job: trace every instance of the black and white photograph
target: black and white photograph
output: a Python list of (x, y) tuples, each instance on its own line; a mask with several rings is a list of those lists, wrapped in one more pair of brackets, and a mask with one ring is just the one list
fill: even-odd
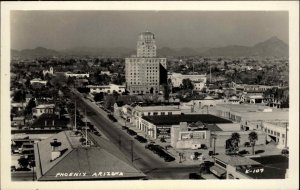
[(299, 2), (258, 2), (239, 2), (225, 3), (223, 7), (215, 2), (126, 2), (30, 2), (33, 4), (3, 2), (1, 21), (1, 178), (3, 189), (54, 189), (56, 183), (65, 187), (105, 189), (113, 188), (122, 189), (200, 189), (207, 185), (205, 189), (240, 189), (253, 185), (255, 189), (275, 189), (279, 184), (297, 190), (299, 153)]

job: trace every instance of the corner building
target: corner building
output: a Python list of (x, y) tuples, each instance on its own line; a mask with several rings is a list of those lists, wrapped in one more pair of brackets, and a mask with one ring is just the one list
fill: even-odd
[(159, 93), (160, 89), (160, 85), (167, 83), (166, 58), (161, 58), (157, 57), (156, 53), (155, 36), (152, 32), (144, 32), (139, 35), (137, 45), (137, 55), (125, 59), (125, 67), (126, 87), (130, 94), (146, 94), (151, 93), (155, 94)]

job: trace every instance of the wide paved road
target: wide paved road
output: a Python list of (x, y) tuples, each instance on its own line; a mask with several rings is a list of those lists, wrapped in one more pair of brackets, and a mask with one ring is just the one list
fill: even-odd
[(188, 177), (188, 173), (197, 172), (198, 168), (194, 166), (185, 167), (175, 162), (166, 162), (161, 158), (157, 155), (153, 153), (149, 150), (144, 148), (145, 144), (137, 142), (133, 137), (128, 135), (125, 131), (120, 129), (116, 123), (113, 123), (106, 117), (107, 113), (102, 110), (93, 103), (83, 98), (81, 94), (76, 91), (73, 91), (76, 97), (77, 104), (79, 109), (83, 111), (85, 107), (86, 109), (87, 115), (90, 121), (95, 124), (95, 127), (98, 127), (100, 131), (102, 131), (104, 135), (108, 137), (110, 141), (120, 148), (130, 161), (132, 157), (131, 148), (131, 144), (133, 141), (133, 165), (140, 169), (151, 179), (183, 179)]

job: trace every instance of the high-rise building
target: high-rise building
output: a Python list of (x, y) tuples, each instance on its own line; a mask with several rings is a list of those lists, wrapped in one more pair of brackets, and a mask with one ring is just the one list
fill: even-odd
[(161, 58), (157, 57), (156, 51), (155, 36), (153, 33), (147, 31), (139, 34), (137, 45), (137, 55), (125, 59), (125, 66), (126, 86), (127, 90), (132, 94), (144, 94), (151, 93), (155, 94), (159, 93), (160, 89), (160, 85), (161, 85), (167, 82), (166, 58)]

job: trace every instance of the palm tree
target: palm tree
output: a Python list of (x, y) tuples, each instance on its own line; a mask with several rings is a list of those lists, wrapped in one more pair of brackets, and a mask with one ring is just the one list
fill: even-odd
[(235, 154), (239, 149), (238, 144), (240, 141), (240, 134), (236, 132), (232, 133), (231, 138), (232, 150)]
[(251, 133), (250, 131), (248, 138), (252, 147), (252, 153), (254, 156), (254, 148), (255, 144), (258, 139), (258, 136), (256, 132), (252, 131)]

